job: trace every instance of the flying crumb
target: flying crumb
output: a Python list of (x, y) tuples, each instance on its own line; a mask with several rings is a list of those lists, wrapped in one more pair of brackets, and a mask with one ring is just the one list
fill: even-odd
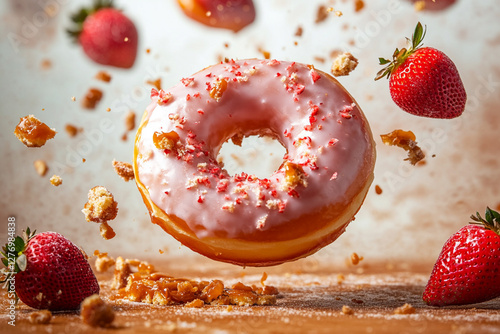
[(329, 12), (327, 7), (323, 5), (320, 5), (317, 10), (316, 16), (315, 23), (320, 23), (326, 20)]
[(85, 215), (86, 220), (95, 222), (100, 223), (106, 222), (115, 218), (116, 218), (118, 210), (117, 205), (118, 204), (114, 199), (113, 195), (103, 186), (97, 186), (89, 190), (88, 197), (88, 201), (85, 205), (82, 211)]
[(85, 95), (82, 100), (82, 107), (86, 109), (95, 109), (98, 103), (99, 103), (103, 96), (103, 94), (101, 90), (94, 88), (90, 88)]
[(83, 129), (70, 124), (68, 124), (65, 126), (65, 130), (67, 134), (71, 137), (75, 137), (78, 133), (83, 131)]
[(133, 169), (131, 164), (129, 163), (114, 160), (113, 159), (112, 164), (116, 173), (127, 182), (133, 179), (134, 179), (134, 174)]
[(131, 111), (129, 111), (125, 116), (124, 120), (125, 124), (125, 130), (127, 131), (131, 131), (135, 129), (136, 123), (135, 118), (136, 120), (136, 116), (135, 112)]
[(48, 167), (45, 161), (41, 160), (35, 160), (33, 164), (36, 171), (41, 177), (45, 176), (48, 170)]
[(358, 59), (354, 57), (351, 53), (346, 52), (337, 56), (334, 61), (331, 68), (331, 73), (335, 76), (347, 76), (357, 67), (358, 63)]
[(95, 267), (97, 272), (105, 272), (115, 264), (115, 260), (112, 257), (108, 256), (108, 252), (101, 253), (98, 250), (94, 251), (94, 256), (98, 256), (95, 262)]
[(57, 175), (53, 175), (50, 179), (50, 183), (54, 186), (56, 186), (56, 187), (61, 185), (63, 181), (61, 177)]
[(100, 71), (96, 74), (95, 78), (98, 80), (105, 82), (110, 82), (112, 78), (110, 74), (108, 72), (104, 71)]
[(414, 4), (415, 11), (419, 12), (420, 11), (424, 10), (426, 6), (426, 2), (422, 0), (420, 1), (416, 1)]
[(158, 90), (161, 90), (161, 78), (159, 78), (155, 80), (148, 80), (147, 79), (146, 84), (149, 84), (153, 86)]
[(112, 307), (107, 304), (96, 294), (94, 294), (84, 299), (81, 305), (80, 312), (80, 316), (83, 322), (93, 327), (109, 327), (112, 323), (115, 317), (115, 314)]
[(52, 313), (48, 310), (38, 310), (40, 311), (35, 311), (30, 313), (29, 318), (29, 322), (33, 324), (49, 324), (51, 321), (52, 317)]
[(396, 146), (402, 148), (408, 152), (408, 158), (403, 160), (408, 161), (413, 165), (414, 165), (425, 158), (425, 155), (421, 149), (417, 144), (415, 134), (411, 131), (406, 131), (398, 129), (390, 133), (381, 135), (381, 138), (384, 144), (391, 146)]
[(298, 26), (296, 30), (294, 35), (297, 37), (301, 37), (303, 34), (303, 30), (302, 26)]
[(14, 133), (19, 140), (27, 147), (40, 147), (44, 145), (49, 140), (55, 137), (56, 133), (54, 129), (49, 128), (46, 124), (42, 122), (32, 115), (29, 115), (21, 118), (15, 129)]
[(358, 12), (362, 10), (365, 6), (365, 4), (363, 0), (355, 0), (354, 4), (355, 6), (355, 12)]
[(364, 259), (361, 255), (361, 257), (356, 253), (355, 252), (351, 254), (351, 263), (354, 265), (360, 264), (358, 263)]

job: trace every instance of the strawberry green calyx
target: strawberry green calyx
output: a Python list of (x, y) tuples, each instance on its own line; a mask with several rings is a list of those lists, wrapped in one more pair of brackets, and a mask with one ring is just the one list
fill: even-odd
[(15, 289), (14, 276), (18, 273), (25, 270), (27, 265), (26, 257), (24, 253), (29, 242), (36, 234), (36, 230), (32, 232), (28, 227), (25, 232), (23, 230), (22, 236), (11, 237), (6, 245), (2, 247), (0, 253), (2, 256), (1, 260), (5, 267), (0, 270), (1, 277), (0, 281), (9, 293), (14, 293), (16, 301), (16, 303), (18, 299)]
[(93, 6), (89, 8), (86, 7), (82, 8), (71, 16), (71, 19), (75, 26), (71, 29), (67, 29), (67, 33), (76, 41), (81, 33), (83, 29), (83, 24), (86, 18), (91, 15), (104, 8), (114, 8), (113, 4), (113, 0), (95, 0)]
[(388, 59), (383, 58), (379, 58), (379, 65), (387, 65), (383, 69), (378, 72), (374, 80), (378, 80), (384, 77), (389, 78), (392, 73), (397, 69), (397, 67), (405, 62), (407, 58), (417, 50), (422, 47), (424, 38), (426, 33), (426, 27), (423, 27), (421, 23), (418, 22), (414, 32), (411, 40), (407, 38), (406, 39), (408, 43), (408, 48), (396, 49), (393, 54), (392, 61)]
[(500, 236), (500, 213), (497, 212), (487, 207), (486, 210), (484, 219), (477, 211), (475, 215), (471, 215), (472, 222), (469, 223), (482, 226), (485, 228), (494, 232), (498, 235)]

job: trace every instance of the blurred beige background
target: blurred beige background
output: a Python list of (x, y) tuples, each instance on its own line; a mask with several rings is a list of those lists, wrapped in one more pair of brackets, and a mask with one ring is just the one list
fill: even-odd
[[(500, 205), (500, 139), (498, 130), (500, 123), (500, 23), (500, 8), (494, 0), (475, 1), (461, 0), (447, 10), (436, 12), (416, 12), (412, 4), (407, 0), (365, 1), (364, 9), (355, 13), (353, 0), (322, 1), (254, 0), (257, 10), (257, 20), (239, 33), (205, 27), (187, 18), (173, 0), (115, 1), (136, 24), (140, 33), (139, 52), (135, 66), (128, 71), (94, 64), (65, 34), (70, 14), (89, 1), (45, 0), (5, 0), (0, 3), (0, 95), (1, 101), (0, 164), (0, 240), (6, 241), (7, 217), (15, 216), (19, 233), (27, 226), (39, 231), (52, 230), (62, 233), (90, 253), (97, 249), (116, 255), (132, 254), (136, 257), (188, 257), (193, 260), (201, 256), (184, 247), (149, 221), (146, 209), (133, 182), (126, 183), (115, 174), (111, 165), (113, 159), (132, 162), (133, 132), (124, 142), (124, 115), (132, 109), (139, 120), (149, 100), (150, 86), (145, 81), (161, 78), (164, 89), (174, 85), (182, 78), (218, 61), (223, 57), (242, 58), (262, 57), (261, 49), (270, 52), (272, 58), (309, 63), (322, 70), (329, 71), (335, 51), (351, 51), (360, 61), (358, 68), (349, 76), (338, 79), (357, 100), (369, 119), (377, 144), (378, 156), (375, 181), (363, 207), (346, 232), (334, 243), (307, 260), (324, 265), (341, 265), (352, 252), (363, 255), (366, 263), (396, 264), (433, 263), (446, 239), (467, 222), (471, 213), (483, 212), (487, 205), (497, 209)], [(459, 119), (437, 120), (415, 117), (400, 110), (390, 99), (387, 80), (373, 81), (379, 68), (378, 57), (390, 57), (395, 48), (404, 46), (404, 37), (410, 37), (418, 20), (428, 27), (425, 44), (444, 51), (457, 65), (468, 94), (467, 110)], [(102, 184), (113, 193), (119, 204), (119, 217), (110, 223), (117, 233), (116, 238), (106, 242), (100, 237), (97, 224), (86, 222), (81, 212), (89, 189)], [(57, 136), (40, 149), (28, 149), (15, 138), (13, 131), (20, 117), (32, 113), (58, 131)], [(406, 156), (404, 150), (383, 145), (379, 136), (397, 128), (413, 131), (427, 156), (425, 165), (416, 167), (403, 160)], [(237, 161), (226, 160), (229, 167), (253, 170), (266, 174), (281, 157), (279, 152), (261, 151), (268, 146), (250, 141), (242, 151), (255, 160), (265, 160), (269, 164), (238, 166)], [(100, 88), (105, 96), (94, 112), (81, 109), (80, 100), (90, 87)], [(344, 12), (342, 17), (331, 15), (323, 22), (315, 23), (317, 10), (323, 4)], [(33, 168), (33, 160), (44, 159), (51, 168), (45, 177), (40, 177)], [(64, 130), (65, 124), (74, 124), (85, 130), (71, 139)], [(93, 78), (102, 69), (113, 75), (109, 85)], [(63, 184), (55, 188), (48, 180), (53, 173), (63, 177)], [(372, 188), (379, 185), (383, 192), (378, 196)], [(301, 36), (295, 35), (299, 25), (304, 30)], [(226, 148), (228, 157), (234, 152)]]

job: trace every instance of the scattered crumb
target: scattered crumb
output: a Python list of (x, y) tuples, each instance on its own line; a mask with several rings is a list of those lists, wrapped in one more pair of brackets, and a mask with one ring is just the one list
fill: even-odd
[(157, 90), (161, 90), (161, 78), (159, 78), (155, 80), (147, 80), (146, 83), (151, 85), (155, 87)]
[(115, 264), (115, 260), (112, 257), (108, 256), (108, 252), (100, 253), (97, 249), (94, 253), (94, 256), (98, 256), (95, 262), (95, 267), (97, 272), (105, 272)]
[(53, 175), (50, 179), (50, 183), (54, 186), (56, 186), (56, 187), (61, 185), (63, 181), (61, 177), (57, 175)]
[(52, 139), (56, 135), (56, 131), (50, 128), (44, 123), (39, 120), (33, 115), (29, 115), (21, 118), (15, 129), (14, 133), (19, 140), (27, 147), (40, 147), (44, 145), (48, 140)]
[(296, 30), (294, 35), (298, 37), (301, 37), (303, 34), (303, 30), (302, 26), (298, 26)]
[(394, 310), (394, 314), (413, 314), (415, 313), (415, 309), (411, 304), (405, 303), (404, 305), (399, 307)]
[(112, 77), (111, 76), (108, 72), (104, 71), (100, 71), (96, 74), (95, 78), (98, 80), (105, 82), (110, 82)]
[(350, 307), (346, 305), (343, 305), (342, 307), (342, 311), (341, 311), (343, 314), (350, 315), (354, 314), (354, 310)]
[(106, 240), (109, 240), (115, 237), (116, 235), (116, 234), (112, 228), (106, 223), (108, 222), (102, 222), (100, 226), (100, 233), (102, 237)]
[(382, 194), (383, 190), (382, 189), (379, 185), (375, 185), (375, 193), (378, 195)]
[(408, 161), (413, 165), (414, 165), (425, 158), (425, 155), (416, 142), (416, 137), (412, 131), (406, 131), (398, 129), (390, 133), (381, 135), (381, 138), (384, 144), (392, 146), (397, 146), (402, 148), (408, 152), (408, 158), (403, 160)]
[(108, 107), (106, 110), (108, 112), (112, 111), (110, 110), (112, 109)]
[(65, 130), (67, 134), (71, 137), (75, 137), (78, 133), (83, 131), (83, 129), (70, 124), (68, 124), (65, 126)]
[(134, 172), (131, 164), (129, 163), (114, 160), (113, 159), (112, 164), (116, 173), (127, 182), (133, 179), (134, 179)]
[(365, 6), (365, 4), (363, 0), (355, 0), (354, 4), (355, 8), (355, 12), (358, 12), (362, 10)]
[(96, 327), (109, 327), (115, 318), (115, 314), (111, 306), (107, 304), (96, 294), (88, 297), (82, 302), (80, 310), (80, 315), (83, 322), (91, 326)]
[(88, 197), (88, 201), (85, 205), (82, 211), (85, 215), (86, 220), (90, 222), (91, 221), (101, 223), (114, 219), (116, 216), (118, 211), (117, 204), (118, 204), (114, 199), (113, 195), (103, 186), (97, 186), (89, 190)]
[(355, 252), (351, 254), (351, 263), (354, 265), (360, 264), (358, 263), (364, 259), (361, 255), (361, 257), (356, 253)]
[(204, 301), (200, 299), (195, 299), (190, 302), (188, 302), (184, 305), (185, 307), (194, 308), (200, 308), (204, 306)]
[(103, 94), (101, 90), (94, 88), (90, 88), (85, 95), (82, 100), (82, 107), (86, 109), (95, 109), (95, 108), (102, 98)]
[(33, 324), (49, 324), (52, 318), (52, 313), (48, 310), (38, 310), (40, 311), (35, 311), (30, 313), (29, 318), (29, 322)]
[(356, 68), (358, 64), (358, 59), (354, 57), (351, 53), (346, 52), (336, 57), (332, 65), (331, 69), (331, 73), (335, 76), (346, 76)]
[(157, 250), (159, 251), (159, 254), (164, 254), (165, 252), (161, 249)]
[(135, 129), (136, 124), (135, 120), (136, 116), (135, 112), (131, 111), (129, 111), (125, 116), (124, 120), (125, 122), (125, 130), (127, 131), (131, 131)]
[(45, 176), (48, 170), (48, 167), (45, 161), (41, 160), (35, 160), (33, 164), (36, 171), (40, 176)]
[(342, 274), (338, 274), (337, 277), (337, 284), (340, 284), (338, 285), (342, 284), (345, 279), (345, 276)]
[(228, 305), (226, 309), (227, 312), (231, 312), (233, 310), (233, 306), (232, 305)]

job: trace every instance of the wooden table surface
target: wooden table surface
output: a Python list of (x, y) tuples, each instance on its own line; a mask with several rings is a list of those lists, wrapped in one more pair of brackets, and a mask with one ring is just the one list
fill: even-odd
[[(7, 295), (3, 292), (0, 298), (2, 312), (0, 318), (0, 333), (91, 333), (108, 331), (113, 334), (124, 333), (329, 333), (337, 332), (342, 333), (500, 333), (500, 299), (484, 303), (462, 307), (435, 308), (426, 306), (420, 299), (431, 268), (427, 266), (415, 266), (409, 265), (393, 266), (360, 264), (343, 268), (327, 268), (310, 260), (304, 260), (271, 268), (244, 268), (207, 261), (189, 262), (174, 260), (160, 260), (152, 263), (161, 271), (173, 276), (198, 280), (203, 279), (222, 279), (226, 286), (240, 281), (246, 284), (259, 284), (264, 270), (268, 275), (266, 283), (277, 287), (280, 292), (275, 306), (253, 306), (249, 307), (205, 306), (201, 308), (188, 308), (181, 306), (155, 306), (124, 301), (112, 301), (107, 299), (115, 292), (111, 288), (112, 270), (97, 275), (101, 288), (101, 296), (113, 305), (116, 315), (112, 329), (93, 328), (83, 323), (77, 313), (55, 313), (49, 325), (34, 325), (29, 322), (28, 317), (33, 310), (21, 303), (16, 312), (15, 326), (8, 325), (7, 309), (8, 303)], [(394, 310), (406, 303), (410, 304), (416, 309), (414, 314), (394, 314)], [(355, 310), (352, 315), (343, 314), (341, 310), (345, 304)], [(345, 278), (339, 284), (339, 274)]]

